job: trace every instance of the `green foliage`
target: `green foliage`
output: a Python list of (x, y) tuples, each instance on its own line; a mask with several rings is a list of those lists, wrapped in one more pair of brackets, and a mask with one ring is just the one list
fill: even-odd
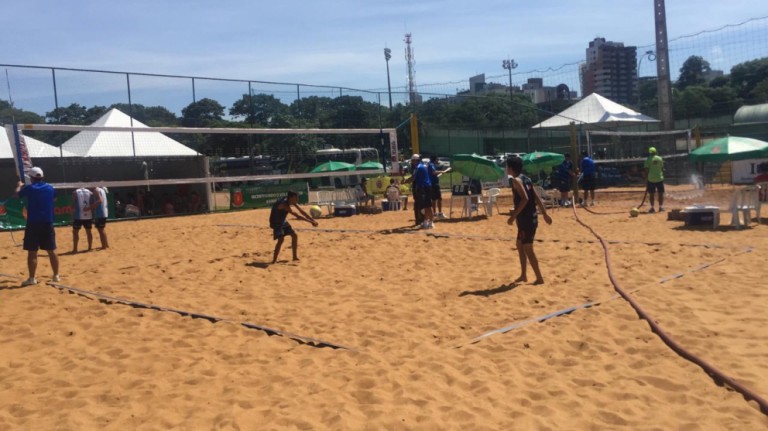
[(179, 120), (175, 114), (164, 107), (160, 106), (146, 107), (141, 104), (134, 104), (130, 105), (123, 103), (118, 103), (110, 106), (110, 109), (115, 108), (126, 114), (131, 116), (138, 121), (152, 127), (170, 127), (179, 125)]
[(46, 113), (45, 118), (45, 122), (52, 124), (81, 125), (88, 125), (92, 123), (107, 112), (106, 106), (95, 106), (87, 108), (76, 103), (74, 103), (66, 107), (60, 107)]
[(706, 88), (702, 87), (689, 87), (682, 91), (677, 90), (673, 92), (673, 109), (676, 118), (690, 118), (706, 116), (710, 111), (713, 105), (713, 101), (705, 94)]
[(678, 89), (683, 90), (690, 86), (702, 85), (706, 83), (705, 75), (711, 71), (710, 63), (700, 56), (690, 56), (683, 64), (680, 70), (680, 75), (676, 84)]
[[(10, 102), (0, 99), (0, 124), (11, 124), (15, 121), (17, 123), (40, 123), (44, 120), (41, 116), (35, 113), (11, 107)], [(0, 133), (4, 133), (1, 130)]]
[(211, 125), (223, 119), (224, 111), (224, 107), (216, 101), (208, 98), (205, 98), (190, 104), (186, 107), (182, 109), (182, 125), (188, 127), (214, 127)]
[[(756, 103), (760, 103), (762, 91), (753, 92), (768, 76), (768, 57), (763, 58), (738, 64), (733, 67), (730, 74), (731, 84), (740, 97), (744, 98), (747, 103), (751, 104)], [(765, 97), (761, 100), (765, 101)]]

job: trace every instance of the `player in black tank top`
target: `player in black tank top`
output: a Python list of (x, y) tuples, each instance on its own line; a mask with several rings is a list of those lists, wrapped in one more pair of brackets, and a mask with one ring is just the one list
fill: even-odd
[[(297, 253), (298, 243), (298, 236), (286, 220), (289, 213), (299, 219), (310, 223), (314, 226), (319, 225), (314, 219), (298, 206), (298, 196), (297, 192), (289, 191), (286, 197), (280, 198), (273, 204), (270, 215), (270, 226), (273, 230), (273, 238), (278, 241), (275, 246), (272, 264), (276, 263), (285, 236), (290, 234), (292, 241), (293, 261), (299, 260)], [(292, 207), (296, 208), (300, 214), (293, 212)]]
[(546, 223), (551, 225), (552, 221), (547, 213), (540, 198), (536, 192), (532, 181), (522, 173), (523, 162), (518, 156), (512, 156), (507, 159), (507, 171), (512, 176), (511, 185), (513, 190), (514, 208), (508, 221), (510, 225), (516, 223), (518, 227), (518, 232), (516, 244), (521, 264), (521, 275), (512, 283), (527, 282), (527, 262), (530, 262), (536, 276), (535, 284), (542, 284), (544, 281), (539, 268), (538, 261), (533, 248), (533, 244), (537, 227), (537, 207), (539, 208)]

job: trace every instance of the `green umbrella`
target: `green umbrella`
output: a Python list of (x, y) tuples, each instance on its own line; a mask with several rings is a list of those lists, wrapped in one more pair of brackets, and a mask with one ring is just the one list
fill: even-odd
[(563, 154), (547, 152), (534, 151), (523, 156), (522, 158), (525, 170), (530, 173), (534, 173), (538, 174), (541, 170), (547, 171), (563, 162), (565, 158)]
[(505, 176), (504, 170), (494, 162), (475, 154), (459, 154), (452, 157), (451, 166), (452, 170), (474, 179), (486, 182), (490, 182), (497, 181)]
[(355, 167), (355, 170), (383, 170), (384, 168), (382, 164), (374, 161), (370, 161), (363, 163)]
[(341, 171), (351, 171), (355, 169), (354, 165), (349, 163), (334, 161), (328, 161), (317, 166), (310, 171), (310, 173), (330, 172)]
[(716, 162), (735, 161), (756, 158), (768, 157), (768, 142), (750, 138), (738, 137), (724, 137), (706, 144), (690, 152), (689, 156), (692, 161), (697, 162)]

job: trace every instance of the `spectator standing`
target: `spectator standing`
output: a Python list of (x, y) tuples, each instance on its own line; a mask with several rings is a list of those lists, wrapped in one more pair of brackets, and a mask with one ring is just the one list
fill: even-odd
[(568, 206), (572, 203), (569, 200), (569, 196), (571, 189), (571, 185), (573, 180), (576, 176), (573, 163), (570, 154), (565, 154), (565, 159), (558, 167), (554, 176), (557, 180), (558, 184), (557, 187), (560, 193), (561, 197), (559, 202), (561, 206)]
[(54, 218), (54, 198), (55, 190), (51, 185), (44, 182), (44, 174), (41, 168), (34, 167), (28, 172), (32, 183), (25, 186), (23, 182), (19, 181), (15, 190), (14, 197), (27, 198), (27, 216), (23, 246), (28, 253), (27, 259), (29, 278), (21, 283), (21, 286), (37, 285), (36, 274), (38, 249), (47, 251), (52, 269), (54, 282), (59, 282), (59, 262), (56, 253), (55, 231), (53, 226)]
[(595, 164), (593, 160), (585, 150), (582, 154), (582, 159), (580, 164), (581, 176), (580, 184), (581, 188), (584, 192), (584, 197), (582, 202), (582, 206), (586, 206), (589, 198), (589, 205), (594, 207), (595, 203), (596, 171)]
[(648, 212), (654, 214), (655, 194), (658, 190), (659, 196), (659, 211), (662, 212), (664, 211), (663, 205), (665, 188), (664, 187), (663, 164), (664, 164), (663, 159), (658, 155), (655, 147), (650, 147), (648, 151), (649, 155), (645, 162), (644, 167), (647, 180), (647, 192), (649, 195), (650, 208)]
[(430, 229), (434, 228), (433, 224), (432, 201), (432, 191), (431, 184), (427, 167), (421, 162), (421, 158), (419, 154), (413, 154), (411, 160), (411, 164), (413, 171), (413, 176), (404, 181), (404, 183), (413, 183), (412, 189), (414, 198), (415, 221), (417, 226), (420, 225), (425, 229)]

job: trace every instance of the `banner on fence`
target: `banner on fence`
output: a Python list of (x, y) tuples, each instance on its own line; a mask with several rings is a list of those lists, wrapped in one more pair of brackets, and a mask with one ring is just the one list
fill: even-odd
[(275, 185), (259, 185), (235, 187), (230, 188), (230, 209), (244, 209), (265, 208), (270, 207), (280, 198), (286, 195), (288, 191), (294, 191), (299, 194), (299, 204), (305, 204), (309, 202), (309, 191), (307, 182), (299, 182), (299, 183)]

